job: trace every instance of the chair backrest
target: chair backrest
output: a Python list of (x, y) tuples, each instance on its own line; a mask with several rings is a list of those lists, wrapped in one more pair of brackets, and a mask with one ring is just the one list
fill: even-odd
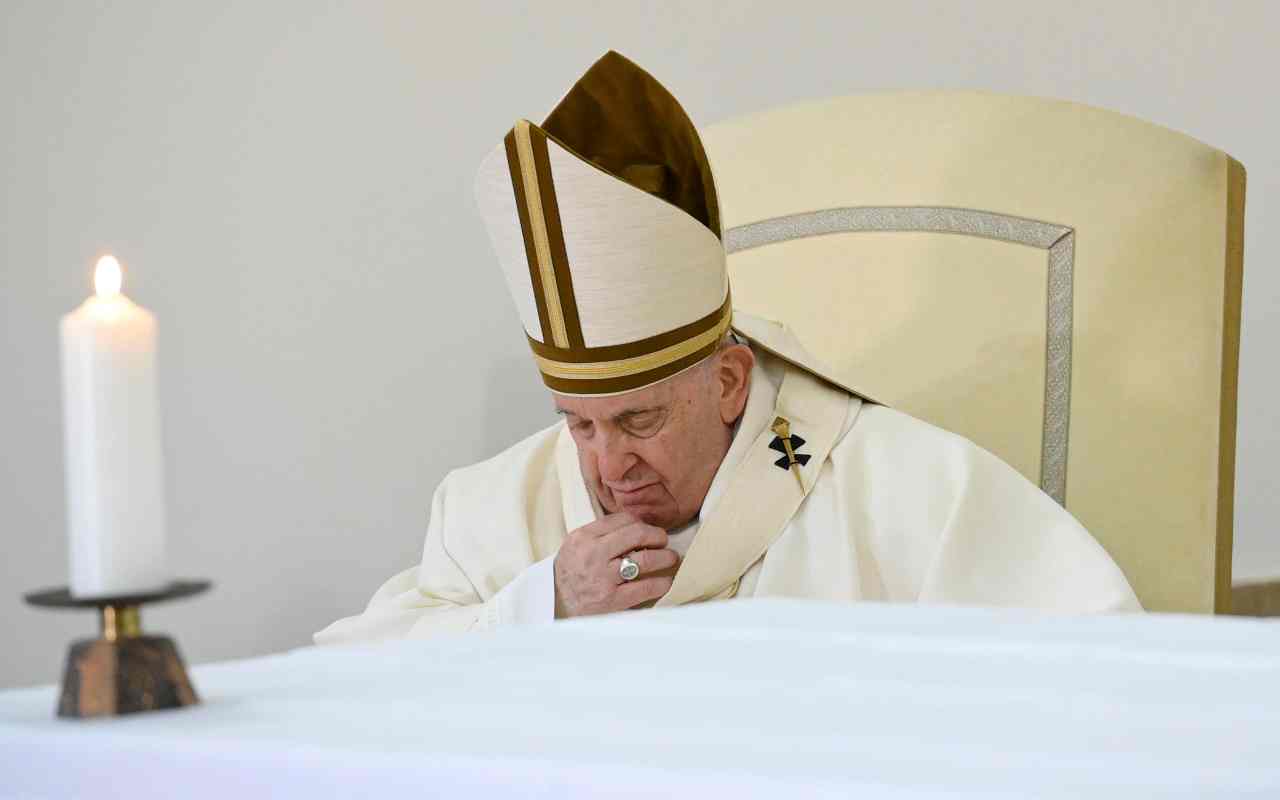
[(702, 129), (722, 202), (734, 306), (785, 323), (841, 376), (892, 406), (966, 436), (1000, 456), (1070, 510), (1117, 560), (1148, 610), (1226, 611), (1230, 587), (1236, 393), (1242, 260), (1244, 169), (1231, 157), (1184, 135), (1123, 115), (1066, 102), (979, 92), (881, 92), (836, 98), (733, 119)]

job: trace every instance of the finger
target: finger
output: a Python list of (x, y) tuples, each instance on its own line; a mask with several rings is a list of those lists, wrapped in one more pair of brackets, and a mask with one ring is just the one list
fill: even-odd
[(673, 582), (673, 578), (668, 576), (651, 576), (638, 579), (632, 582), (624, 584), (617, 589), (615, 593), (616, 606), (620, 609), (628, 609), (645, 602), (659, 598), (666, 594)]
[(606, 515), (584, 527), (598, 537), (604, 536), (627, 526), (641, 522), (634, 514), (625, 511)]
[(607, 534), (599, 540), (609, 558), (619, 557), (634, 550), (647, 549), (660, 549), (666, 547), (668, 540), (667, 532), (657, 527), (638, 522)]
[[(679, 560), (679, 556), (675, 551), (668, 549), (640, 549), (629, 554), (630, 558), (637, 564), (641, 575), (661, 571), (675, 566)], [(621, 558), (615, 558), (609, 562), (609, 568), (619, 584), (624, 582), (621, 576)]]

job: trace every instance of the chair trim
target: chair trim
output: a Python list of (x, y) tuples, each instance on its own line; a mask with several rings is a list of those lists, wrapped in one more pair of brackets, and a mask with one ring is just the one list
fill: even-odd
[(1234, 503), (1240, 332), (1241, 321), (1246, 173), (1241, 163), (1227, 155), (1226, 239), (1223, 291), (1222, 344), (1219, 425), (1218, 497), (1216, 527), (1215, 576), (1215, 614), (1231, 612)]
[[(1070, 414), (1073, 312), (1074, 229), (1063, 225), (973, 209), (929, 206), (874, 206), (831, 208), (763, 220), (734, 227), (725, 234), (726, 250), (730, 254), (771, 244), (814, 236), (854, 232), (930, 232), (966, 235), (1029, 246), (1047, 251), (1046, 354), (1040, 488), (1065, 507)], [(1234, 416), (1231, 439), (1234, 443)]]

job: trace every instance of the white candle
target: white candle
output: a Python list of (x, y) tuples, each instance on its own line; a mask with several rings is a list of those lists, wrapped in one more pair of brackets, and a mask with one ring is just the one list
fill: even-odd
[(60, 320), (71, 593), (80, 597), (116, 595), (154, 590), (167, 585), (163, 475), (156, 369), (156, 324), (154, 316), (120, 293), (121, 271), (117, 259), (105, 255), (98, 263), (94, 275), (97, 294)]

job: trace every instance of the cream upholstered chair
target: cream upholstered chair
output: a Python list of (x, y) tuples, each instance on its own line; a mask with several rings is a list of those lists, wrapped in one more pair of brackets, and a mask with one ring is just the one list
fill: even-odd
[(892, 92), (844, 97), (774, 110), (709, 126), (702, 131), (720, 192), (735, 307), (787, 323), (817, 356), (876, 399), (963, 435), (999, 455), (1070, 510), (1116, 558), (1148, 610), (1227, 611), (1230, 589), (1236, 390), (1242, 260), (1244, 169), (1229, 156), (1181, 134), (1127, 116), (1066, 102), (971, 92)]

